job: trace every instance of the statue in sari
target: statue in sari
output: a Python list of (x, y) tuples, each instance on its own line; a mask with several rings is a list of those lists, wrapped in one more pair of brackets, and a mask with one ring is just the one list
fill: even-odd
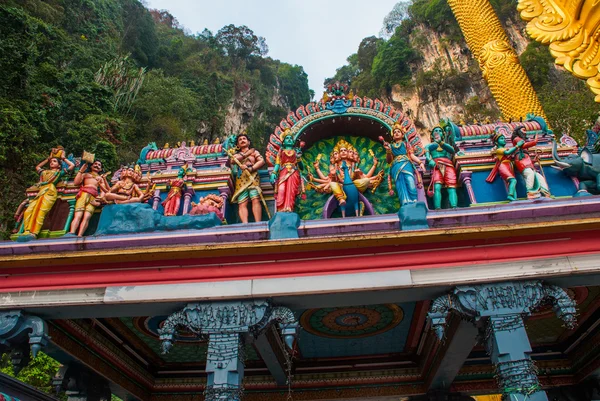
[[(58, 198), (58, 193), (55, 185), (60, 181), (62, 177), (74, 169), (74, 163), (67, 159), (63, 149), (56, 148), (52, 150), (51, 156), (39, 163), (36, 167), (36, 172), (41, 176), (37, 185), (38, 191), (34, 199), (30, 201), (23, 215), (23, 234), (18, 237), (18, 241), (26, 241), (36, 239), (42, 228), (45, 218), (52, 208)], [(49, 165), (49, 169), (42, 169), (47, 164)], [(62, 161), (66, 164), (67, 168), (63, 168)]]
[(177, 178), (170, 181), (168, 188), (168, 193), (166, 199), (162, 203), (164, 210), (164, 216), (176, 216), (179, 210), (182, 194), (185, 189), (185, 183), (184, 178), (187, 173), (191, 171), (188, 167), (187, 162), (179, 169), (178, 173)]
[(282, 135), (282, 146), (278, 153), (274, 167), (270, 177), (271, 182), (274, 186), (275, 199), (277, 212), (293, 212), (295, 206), (296, 198), (301, 192), (304, 196), (304, 187), (299, 169), (301, 163), (300, 158), (301, 152), (293, 146), (295, 142), (290, 130), (288, 129)]
[(546, 197), (551, 197), (545, 177), (537, 170), (528, 149), (534, 148), (537, 144), (537, 134), (533, 140), (528, 141), (524, 127), (518, 127), (514, 129), (511, 139), (514, 146), (515, 143), (518, 149), (514, 152), (514, 162), (516, 169), (523, 177), (527, 191), (527, 195), (528, 199), (535, 199), (541, 196)]
[(414, 165), (418, 165), (422, 170), (425, 167), (421, 161), (412, 151), (409, 144), (405, 140), (405, 132), (400, 122), (393, 125), (392, 134), (392, 143), (383, 142), (383, 145), (386, 150), (386, 160), (389, 165), (388, 184), (390, 195), (394, 195), (394, 188), (400, 202), (401, 207), (406, 204), (418, 202), (417, 186), (422, 187), (422, 183)]
[(428, 165), (432, 171), (431, 182), (427, 192), (429, 197), (433, 197), (434, 207), (436, 210), (441, 208), (442, 192), (442, 188), (446, 188), (448, 195), (448, 201), (451, 208), (456, 208), (458, 200), (456, 191), (457, 179), (456, 170), (452, 162), (452, 157), (456, 151), (451, 144), (444, 142), (444, 134), (441, 127), (435, 127), (431, 133), (431, 143), (426, 146), (426, 159)]
[(486, 179), (486, 182), (492, 183), (498, 175), (503, 179), (507, 186), (507, 199), (510, 201), (514, 201), (517, 199), (516, 190), (517, 181), (514, 174), (513, 155), (523, 143), (519, 142), (516, 147), (508, 148), (506, 146), (506, 140), (503, 133), (504, 129), (500, 129), (496, 128), (495, 132), (490, 137), (495, 146), (491, 151), (492, 156), (494, 156), (496, 160), (494, 167)]

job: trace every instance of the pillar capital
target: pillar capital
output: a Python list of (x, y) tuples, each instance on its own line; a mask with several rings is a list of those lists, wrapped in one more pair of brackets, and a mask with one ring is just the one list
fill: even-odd
[(30, 362), (29, 352), (30, 348), (34, 359), (40, 350), (47, 344), (50, 338), (48, 334), (47, 326), (44, 320), (38, 317), (25, 314), (19, 310), (13, 311), (0, 312), (0, 355), (10, 351), (14, 372), (17, 373)]

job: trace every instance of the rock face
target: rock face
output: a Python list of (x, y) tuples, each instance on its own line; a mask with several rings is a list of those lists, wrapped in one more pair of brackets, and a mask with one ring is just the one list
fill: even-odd
[[(457, 122), (464, 118), (472, 120), (474, 115), (473, 109), (495, 117), (500, 115), (499, 109), (482, 75), (478, 62), (474, 60), (470, 51), (464, 41), (457, 43), (424, 25), (418, 24), (410, 35), (410, 44), (421, 53), (422, 58), (411, 66), (413, 73), (412, 85), (406, 86), (395, 85), (387, 100), (394, 103), (410, 115), (419, 129), (422, 136), (428, 137), (430, 130), (439, 123), (440, 119), (449, 117)], [(524, 24), (520, 21), (514, 22), (509, 20), (503, 25), (515, 49), (519, 55), (525, 50), (529, 42), (524, 33)]]

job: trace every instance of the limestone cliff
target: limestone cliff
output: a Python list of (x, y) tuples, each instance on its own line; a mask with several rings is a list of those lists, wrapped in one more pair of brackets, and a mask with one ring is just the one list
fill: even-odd
[[(456, 42), (422, 24), (418, 24), (410, 34), (410, 43), (421, 55), (420, 60), (411, 64), (412, 76), (411, 85), (395, 85), (387, 99), (408, 112), (414, 120), (417, 126), (422, 129), (424, 134), (438, 123), (441, 118), (450, 117), (457, 121), (489, 118), (495, 120), (500, 114), (498, 107), (482, 75), (477, 61), (473, 59), (472, 55), (464, 41)], [(515, 50), (520, 54), (525, 50), (529, 42), (524, 32), (524, 24), (520, 21), (514, 22), (508, 19), (504, 26)]]

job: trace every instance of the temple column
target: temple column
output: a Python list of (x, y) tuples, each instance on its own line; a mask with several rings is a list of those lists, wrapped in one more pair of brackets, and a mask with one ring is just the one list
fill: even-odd
[(223, 198), (223, 202), (222, 213), (225, 220), (227, 217), (227, 208), (229, 196), (231, 191), (228, 187), (222, 187), (218, 188), (219, 192), (219, 196)]
[(191, 199), (194, 193), (194, 189), (190, 188), (185, 191), (183, 196), (184, 198), (184, 202), (183, 206), (182, 215), (186, 215), (190, 212)]
[[(279, 328), (284, 343), (290, 351), (297, 333), (298, 324), (290, 309), (283, 307), (274, 307), (269, 300), (254, 300), (252, 301), (237, 301), (189, 304), (181, 310), (168, 316), (159, 332), (163, 353), (167, 353), (173, 345), (175, 336), (179, 328), (186, 328), (189, 332), (197, 333), (200, 338), (208, 337), (209, 342), (208, 346), (206, 370), (208, 377), (204, 395), (207, 401), (240, 401), (243, 394), (244, 362), (244, 345), (246, 341), (253, 342), (276, 324)], [(266, 362), (270, 372), (280, 372), (282, 368), (277, 358)], [(264, 352), (275, 353), (276, 349), (267, 350), (264, 340), (260, 348)]]
[(472, 172), (470, 171), (462, 171), (460, 174), (460, 178), (467, 191), (471, 205), (473, 205), (477, 204), (477, 202), (474, 191), (472, 185)]
[(67, 202), (69, 206), (69, 213), (65, 224), (64, 231), (68, 233), (70, 231), (70, 227), (74, 217), (74, 213), (75, 209), (76, 200), (75, 198), (73, 199), (69, 199)]
[(158, 210), (158, 206), (159, 206), (161, 200), (160, 193), (160, 189), (155, 189), (152, 199), (153, 200), (152, 207), (154, 210)]
[(219, 334), (209, 334), (206, 370), (207, 374), (207, 387), (205, 393), (205, 401), (237, 401), (241, 400), (243, 389), (244, 365), (244, 341), (241, 333)]
[(456, 18), (467, 43), (475, 59), (479, 62), (482, 73), (500, 109), (505, 120), (525, 118), (527, 114), (531, 113), (546, 118), (540, 102), (531, 83), (519, 61), (517, 54), (510, 44), (508, 37), (489, 0), (447, 0)]
[(485, 344), (487, 350), (495, 367), (497, 380), (500, 388), (504, 394), (509, 395), (511, 400), (518, 401), (549, 401), (546, 392), (542, 390), (538, 379), (535, 366), (529, 355), (532, 351), (521, 315), (517, 314), (491, 316), (487, 322)]
[(523, 316), (527, 316), (544, 302), (550, 302), (556, 315), (563, 320), (567, 328), (575, 328), (575, 304), (562, 288), (545, 284), (540, 281), (521, 281), (456, 287), (447, 294), (441, 296), (433, 301), (428, 317), (433, 329), (440, 340), (444, 339), (448, 316), (451, 311), (458, 313), (461, 317), (474, 323), (480, 330), (487, 350), (496, 369), (496, 374), (500, 390), (506, 398), (518, 401), (547, 401), (547, 395), (540, 387), (534, 363), (530, 358), (531, 348), (523, 322)]

